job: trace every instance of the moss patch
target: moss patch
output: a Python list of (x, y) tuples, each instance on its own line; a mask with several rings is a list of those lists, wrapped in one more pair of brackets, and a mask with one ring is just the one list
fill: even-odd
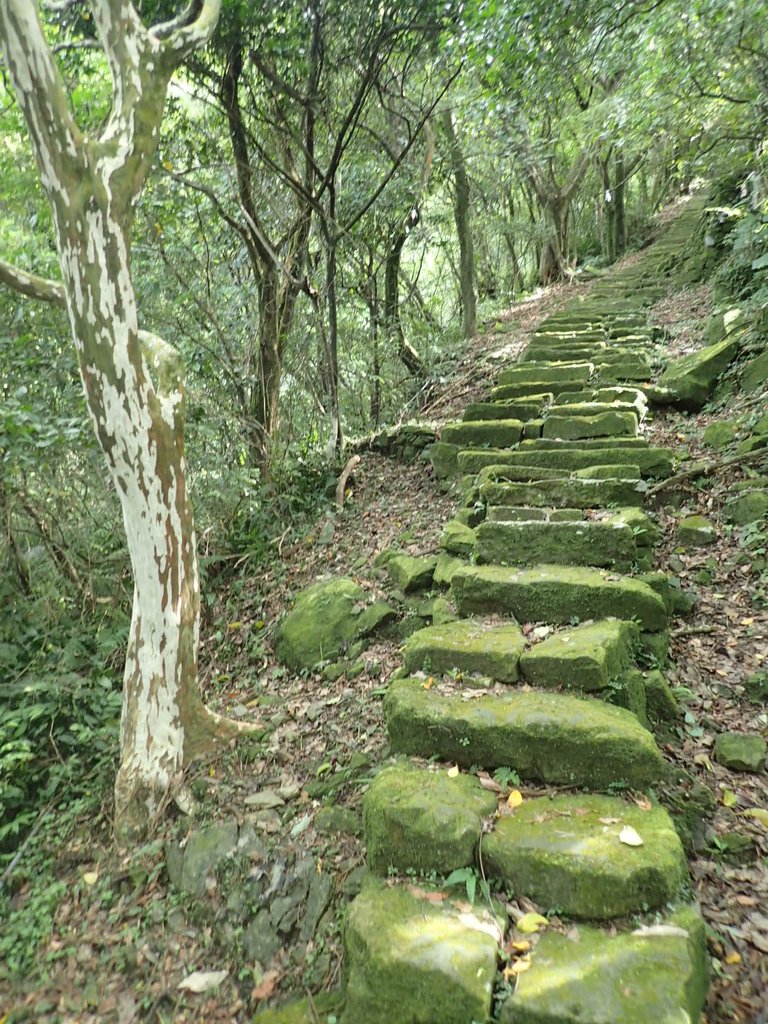
[(524, 637), (520, 628), (516, 623), (499, 626), (491, 626), (470, 620), (464, 620), (444, 626), (431, 626), (409, 637), (404, 648), (405, 667), (407, 671), (424, 671), (435, 674), (448, 672), (454, 669), (467, 673), (478, 673), (503, 682), (515, 682), (519, 677), (518, 662), (525, 645)]
[(637, 481), (629, 480), (587, 480), (572, 478), (556, 478), (531, 482), (501, 483), (484, 483), (480, 489), (481, 498), (489, 505), (523, 505), (551, 507), (562, 506), (581, 509), (619, 505), (630, 506), (643, 504), (643, 491), (639, 489)]
[(486, 522), (477, 527), (474, 549), (475, 559), (480, 563), (519, 564), (554, 563), (570, 565), (595, 566), (629, 570), (636, 558), (636, 544), (632, 529), (627, 526), (616, 526), (587, 521), (575, 522)]
[(544, 687), (562, 687), (578, 689), (586, 692), (604, 689), (632, 663), (634, 646), (640, 633), (635, 623), (619, 620), (604, 620), (593, 624), (576, 627), (552, 636), (523, 653), (520, 664), (524, 678), (533, 685)]
[(635, 412), (616, 412), (615, 411), (583, 416), (550, 414), (545, 419), (542, 430), (542, 437), (571, 440), (575, 439), (601, 437), (611, 437), (619, 435), (634, 435), (637, 431), (637, 417)]

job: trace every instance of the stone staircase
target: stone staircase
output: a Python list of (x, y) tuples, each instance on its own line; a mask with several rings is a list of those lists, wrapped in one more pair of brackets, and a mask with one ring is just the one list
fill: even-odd
[[(598, 280), (589, 297), (542, 323), (519, 362), (501, 371), (486, 400), (468, 405), (462, 421), (446, 425), (432, 455), (439, 476), (461, 478), (464, 503), (444, 531), (435, 579), (448, 583), (457, 614), (411, 635), (404, 647), (404, 670), (389, 686), (383, 705), (394, 762), (379, 773), (365, 796), (364, 819), (370, 880), (351, 906), (346, 925), (347, 987), (343, 1024), (577, 1024), (685, 1024), (698, 1022), (708, 985), (703, 921), (689, 900), (686, 858), (675, 822), (661, 802), (672, 776), (654, 734), (676, 716), (676, 703), (661, 671), (677, 593), (664, 575), (651, 571), (657, 527), (642, 507), (649, 480), (672, 473), (673, 452), (650, 445), (642, 433), (648, 404), (642, 387), (658, 365), (661, 339), (643, 310), (665, 292), (663, 268), (692, 228), (701, 206), (693, 203), (638, 265)], [(474, 894), (436, 884), (452, 874)], [(510, 899), (506, 907), (490, 897), (486, 879)]]

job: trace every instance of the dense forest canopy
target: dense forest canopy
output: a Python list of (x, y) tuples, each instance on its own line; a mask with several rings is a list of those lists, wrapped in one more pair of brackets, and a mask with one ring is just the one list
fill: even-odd
[[(705, 180), (718, 186), (706, 243), (730, 251), (721, 273), (724, 290), (759, 308), (767, 295), (753, 271), (767, 267), (768, 111), (768, 22), (762, 0), (551, 0), (547, 4), (470, 0), (232, 0), (193, 2), (182, 14), (171, 1), (58, 0), (41, 4), (4, 0), (0, 9), (0, 387), (0, 670), (0, 868), (8, 862), (44, 807), (63, 802), (79, 813), (114, 782), (122, 718), (116, 809), (120, 837), (144, 835), (171, 795), (190, 803), (179, 782), (190, 759), (243, 729), (205, 709), (199, 695), (198, 637), (221, 629), (211, 612), (223, 590), (267, 570), (284, 544), (331, 501), (348, 442), (419, 416), (435, 386), (466, 353), (470, 341), (499, 311), (546, 285), (583, 280), (647, 243), (660, 206)], [(165, 671), (177, 681), (161, 728), (144, 712)], [(165, 754), (152, 749), (152, 728), (169, 734)], [(215, 685), (203, 695), (217, 705)]]

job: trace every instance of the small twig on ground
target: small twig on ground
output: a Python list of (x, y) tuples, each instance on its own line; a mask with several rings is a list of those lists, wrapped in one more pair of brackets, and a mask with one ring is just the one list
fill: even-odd
[(646, 492), (646, 497), (651, 497), (681, 482), (709, 474), (732, 465), (744, 465), (758, 462), (768, 457), (768, 448), (763, 448), (748, 453), (738, 454), (719, 460), (713, 460), (705, 462), (698, 462), (687, 469), (656, 484)]
[(0, 889), (3, 886), (12, 873), (22, 856), (26, 848), (34, 837), (42, 824), (45, 818), (55, 805), (57, 801), (53, 800), (39, 813), (31, 829), (19, 847), (11, 861), (0, 876)]
[(684, 626), (670, 632), (670, 637), (675, 638), (690, 636), (712, 634), (718, 632), (718, 627), (714, 626), (692, 626)]

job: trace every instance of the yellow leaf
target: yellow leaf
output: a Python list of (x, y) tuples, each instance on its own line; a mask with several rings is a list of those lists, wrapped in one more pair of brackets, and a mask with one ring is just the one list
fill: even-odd
[(539, 929), (547, 926), (549, 922), (546, 917), (534, 912), (530, 912), (523, 915), (516, 923), (515, 927), (525, 934), (531, 934), (539, 931)]
[(507, 799), (507, 804), (510, 808), (514, 809), (520, 806), (523, 801), (523, 797), (519, 790), (513, 789), (510, 793)]
[(434, 677), (430, 677), (422, 684), (422, 688), (427, 690), (431, 689), (434, 684)]
[(87, 885), (91, 886), (95, 884), (98, 880), (98, 871), (87, 871), (83, 873), (83, 880)]
[(531, 965), (530, 959), (518, 959), (508, 969), (513, 975), (517, 975), (527, 971)]
[(168, 160), (164, 160), (162, 164), (163, 168), (168, 171), (170, 172), (173, 170), (173, 166), (172, 162)]
[(754, 622), (754, 618), (750, 617), (748, 617), (741, 620), (741, 625), (745, 626), (749, 626), (753, 624)]
[(742, 812), (744, 816), (752, 818), (758, 821), (764, 828), (768, 829), (768, 809), (756, 807), (746, 809)]
[(727, 789), (722, 793), (722, 802), (725, 807), (732, 807), (738, 803), (738, 797), (736, 793)]
[(234, 631), (240, 629), (242, 625), (242, 621), (235, 621), (227, 624), (227, 629), (230, 631)]
[(511, 949), (518, 953), (523, 953), (528, 952), (531, 948), (531, 942), (527, 940), (519, 940), (511, 943)]
[(634, 828), (630, 826), (624, 826), (619, 835), (619, 841), (624, 844), (629, 846), (638, 847), (643, 845), (643, 840)]
[(737, 964), (741, 962), (741, 957), (739, 953), (734, 951), (727, 954), (724, 961), (728, 964)]
[(458, 765), (455, 765), (448, 769), (447, 774), (449, 778), (455, 778), (459, 776), (460, 772)]

